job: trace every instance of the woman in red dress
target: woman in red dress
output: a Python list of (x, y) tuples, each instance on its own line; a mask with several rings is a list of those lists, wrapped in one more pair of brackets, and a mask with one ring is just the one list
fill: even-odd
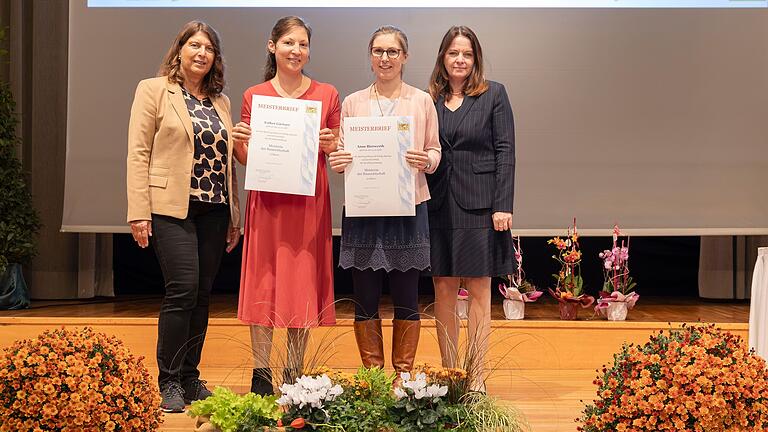
[(247, 147), (250, 136), (251, 104), (253, 95), (258, 95), (322, 101), (322, 109), (319, 152), (315, 196), (306, 196), (256, 191), (249, 191), (246, 205), (241, 282), (237, 318), (251, 325), (251, 336), (254, 364), (251, 392), (270, 395), (273, 391), (270, 361), (273, 328), (288, 328), (288, 349), (284, 381), (301, 372), (304, 354), (301, 349), (306, 345), (307, 328), (335, 325), (332, 260), (331, 213), (325, 155), (336, 149), (340, 120), (340, 106), (338, 92), (333, 86), (315, 81), (304, 75), (303, 68), (309, 59), (311, 29), (301, 18), (290, 16), (277, 20), (267, 45), (268, 52), (264, 82), (244, 91), (240, 123), (233, 128), (235, 157), (244, 165), (247, 161)]

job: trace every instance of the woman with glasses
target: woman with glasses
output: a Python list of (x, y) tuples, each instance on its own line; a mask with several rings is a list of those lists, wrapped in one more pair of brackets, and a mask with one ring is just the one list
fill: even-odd
[[(416, 215), (392, 217), (343, 217), (339, 266), (352, 271), (354, 295), (356, 301), (354, 331), (363, 364), (367, 367), (383, 367), (384, 361), (381, 320), (378, 309), (383, 286), (387, 280), (394, 307), (392, 364), (398, 373), (412, 370), (420, 332), (420, 320), (418, 306), (418, 284), (420, 272), (430, 267), (430, 245), (426, 202), (430, 197), (424, 173), (433, 173), (441, 160), (435, 107), (429, 95), (403, 82), (402, 71), (408, 59), (408, 43), (406, 35), (397, 27), (385, 26), (376, 30), (370, 38), (368, 49), (375, 82), (366, 88), (347, 96), (342, 105), (342, 118), (366, 116), (412, 116), (414, 121), (414, 144), (403, 160), (416, 171)], [(343, 132), (340, 149), (330, 154), (329, 160), (332, 170), (341, 173), (353, 160), (351, 154), (343, 149)]]
[(468, 320), (469, 348), (479, 359), (468, 372), (475, 378), (474, 389), (483, 390), (484, 357), (487, 350), (490, 331), (491, 277), (512, 274), (515, 268), (510, 232), (512, 221), (515, 163), (513, 114), (504, 86), (484, 78), (481, 46), (475, 33), (466, 26), (453, 26), (445, 35), (440, 46), (428, 89), (437, 106), (444, 162), (427, 179), (434, 198), (430, 202), (429, 215), (431, 246), (431, 264), (436, 296), (435, 307), (439, 344), (443, 366), (456, 367), (459, 323), (456, 313), (457, 292), (460, 279), (464, 279), (471, 298)]
[(331, 213), (325, 155), (335, 150), (340, 122), (340, 107), (338, 93), (333, 86), (310, 79), (302, 71), (309, 60), (311, 27), (299, 17), (289, 16), (277, 20), (268, 43), (264, 82), (247, 89), (242, 98), (241, 121), (233, 130), (236, 158), (243, 164), (247, 163), (247, 148), (251, 133), (250, 127), (252, 95), (256, 95), (322, 101), (320, 140), (315, 195), (310, 196), (254, 191), (249, 191), (246, 209), (238, 318), (251, 325), (251, 336), (254, 364), (251, 391), (262, 395), (274, 393), (270, 365), (273, 328), (288, 328), (288, 352), (281, 357), (285, 359), (282, 381), (291, 381), (301, 375), (308, 327), (335, 325), (331, 228)]

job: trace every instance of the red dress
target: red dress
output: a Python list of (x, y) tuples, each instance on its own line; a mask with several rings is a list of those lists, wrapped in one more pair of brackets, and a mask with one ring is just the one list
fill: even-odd
[[(331, 212), (325, 154), (319, 149), (315, 197), (256, 191), (249, 191), (246, 206), (238, 318), (245, 323), (282, 328), (300, 328), (335, 325), (332, 259)], [(321, 128), (340, 128), (340, 106), (338, 92), (333, 86), (312, 80), (309, 88), (299, 99), (322, 101)], [(252, 95), (280, 97), (268, 80), (244, 91), (240, 121), (250, 123)]]

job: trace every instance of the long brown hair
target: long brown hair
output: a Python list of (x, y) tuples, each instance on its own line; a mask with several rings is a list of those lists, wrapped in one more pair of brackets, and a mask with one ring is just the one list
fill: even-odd
[(222, 93), (225, 85), (224, 74), (224, 64), (221, 52), (221, 45), (219, 36), (215, 29), (204, 22), (195, 20), (185, 24), (177, 35), (175, 39), (164, 58), (161, 64), (158, 72), (158, 76), (167, 76), (169, 81), (183, 85), (184, 79), (181, 68), (180, 53), (181, 49), (192, 36), (199, 32), (204, 32), (212, 44), (214, 51), (214, 59), (213, 64), (210, 70), (202, 80), (200, 91), (209, 97), (217, 96)]
[(447, 31), (442, 40), (429, 84), (428, 91), (435, 102), (441, 95), (445, 96), (446, 100), (450, 100), (451, 96), (451, 90), (449, 80), (449, 75), (445, 67), (444, 59), (447, 51), (454, 39), (459, 36), (466, 37), (470, 42), (475, 57), (472, 70), (465, 81), (463, 91), (466, 96), (477, 96), (488, 90), (488, 84), (484, 77), (482, 48), (476, 35), (468, 26), (453, 26)]
[[(273, 27), (271, 32), (270, 39), (276, 45), (278, 40), (293, 29), (299, 27), (306, 30), (308, 41), (311, 45), (311, 40), (312, 30), (308, 23), (303, 19), (297, 16), (286, 16), (278, 20)], [(275, 54), (267, 50), (267, 58), (264, 73), (264, 81), (268, 81), (275, 77), (277, 70)]]

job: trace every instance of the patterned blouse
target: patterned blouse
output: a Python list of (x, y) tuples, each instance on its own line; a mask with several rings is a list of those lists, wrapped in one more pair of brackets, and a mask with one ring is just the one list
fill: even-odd
[(209, 98), (205, 98), (201, 101), (190, 94), (182, 87), (182, 91), (193, 126), (194, 138), (194, 163), (191, 175), (190, 196), (191, 200), (215, 203), (226, 203), (227, 191), (227, 182), (226, 175), (228, 134)]

